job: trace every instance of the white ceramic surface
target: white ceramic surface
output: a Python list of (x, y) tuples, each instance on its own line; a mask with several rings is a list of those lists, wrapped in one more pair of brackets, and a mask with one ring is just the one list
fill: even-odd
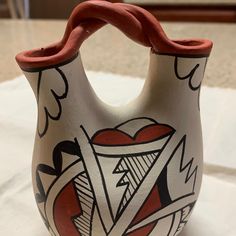
[(202, 172), (202, 139), (200, 119), (199, 98), (201, 82), (204, 74), (207, 58), (201, 57), (161, 55), (150, 53), (150, 64), (149, 73), (140, 95), (129, 103), (119, 107), (110, 106), (99, 99), (90, 84), (86, 76), (79, 56), (66, 64), (41, 69), (28, 72), (24, 72), (35, 94), (38, 104), (38, 126), (35, 141), (32, 170), (34, 190), (39, 210), (51, 234), (56, 236), (77, 235), (109, 236), (132, 235), (152, 235), (173, 236), (178, 234), (186, 223), (191, 213), (198, 196), (201, 184)]

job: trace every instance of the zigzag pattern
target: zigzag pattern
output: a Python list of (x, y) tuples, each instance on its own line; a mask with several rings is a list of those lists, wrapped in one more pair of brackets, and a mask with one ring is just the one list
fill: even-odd
[(57, 144), (53, 151), (53, 166), (51, 166), (44, 164), (39, 164), (36, 169), (36, 180), (38, 191), (39, 191), (35, 196), (37, 203), (41, 203), (46, 201), (46, 193), (40, 176), (40, 172), (46, 174), (57, 177), (61, 175), (62, 171), (63, 157), (62, 152), (64, 152), (71, 155), (75, 155), (78, 156), (78, 160), (80, 159), (82, 155), (80, 149), (77, 139), (75, 139), (73, 143), (73, 141), (64, 141)]
[(173, 156), (180, 147), (182, 144), (182, 150), (180, 164), (179, 168), (179, 172), (181, 173), (186, 170), (187, 170), (187, 173), (185, 179), (185, 185), (193, 176), (194, 180), (192, 192), (194, 192), (195, 185), (197, 174), (198, 166), (194, 166), (196, 167), (191, 171), (191, 170), (193, 167), (193, 162), (194, 158), (190, 158), (192, 159), (184, 165), (184, 156), (186, 141), (186, 136), (185, 134), (178, 144), (175, 149), (172, 155)]
[(153, 152), (140, 155), (123, 157), (118, 163), (113, 173), (116, 174), (124, 173), (123, 175), (117, 184), (116, 187), (127, 185), (124, 195), (122, 199), (118, 210), (118, 214), (123, 210), (128, 203), (129, 201), (135, 193), (138, 188), (154, 164), (158, 157), (160, 153), (159, 149), (158, 151)]

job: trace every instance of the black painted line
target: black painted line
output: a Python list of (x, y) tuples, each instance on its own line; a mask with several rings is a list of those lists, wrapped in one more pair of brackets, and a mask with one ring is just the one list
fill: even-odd
[(142, 155), (142, 159), (146, 165), (147, 167), (148, 170), (150, 166), (149, 165), (146, 160), (146, 155)]
[(153, 159), (154, 162), (157, 158), (158, 154), (157, 152), (157, 154), (153, 153), (151, 155)]
[(91, 221), (87, 219), (84, 215), (85, 214), (81, 215), (80, 219), (87, 223), (89, 226), (91, 223)]
[[(132, 194), (130, 190), (129, 186), (128, 186), (126, 194), (128, 199), (132, 197)], [(127, 199), (127, 201), (128, 201), (128, 200)]]
[(76, 179), (78, 179), (82, 182), (87, 185), (89, 185), (88, 180), (82, 176), (80, 176)]
[(145, 117), (141, 117), (133, 118), (121, 123), (113, 128), (116, 129), (117, 129), (121, 126), (131, 121), (145, 119), (149, 120), (156, 124), (158, 123), (153, 119), (148, 117), (143, 116)]
[(138, 162), (140, 166), (143, 171), (144, 175), (146, 174), (146, 169), (145, 171), (144, 167), (142, 163), (141, 164), (142, 156), (138, 156), (140, 157), (137, 157), (137, 162)]
[[(56, 67), (54, 69), (59, 73), (64, 83), (65, 87), (65, 91), (62, 95), (58, 96), (56, 92), (52, 89), (51, 88), (51, 92), (59, 108), (59, 110), (56, 116), (52, 116), (46, 107), (44, 107), (45, 119), (46, 119), (45, 122), (44, 128), (42, 132), (39, 131), (39, 126), (37, 127), (37, 131), (40, 138), (42, 138), (46, 133), (48, 129), (49, 125), (49, 117), (51, 120), (58, 121), (60, 118), (62, 113), (62, 109), (61, 100), (67, 97), (68, 92), (69, 88), (68, 82), (66, 76), (63, 71)], [(42, 75), (42, 70), (40, 74), (39, 72), (39, 78), (37, 91), (38, 107), (39, 109), (39, 103), (40, 83)], [(38, 122), (39, 124), (39, 121)]]
[(88, 222), (87, 222), (83, 220), (82, 219), (81, 217), (83, 216), (80, 216), (79, 219), (75, 219), (74, 221), (80, 225), (80, 224), (86, 226), (84, 227), (88, 227), (89, 229), (90, 225)]
[[(80, 196), (78, 197), (83, 199), (92, 205), (93, 203), (93, 199), (84, 197), (85, 196), (79, 195)], [(92, 199), (92, 203), (91, 201)], [(91, 200), (88, 200), (89, 199)]]
[(134, 174), (131, 170), (131, 167), (133, 169), (131, 164), (128, 162), (128, 158), (124, 159), (125, 164), (128, 166), (130, 175), (132, 176), (134, 181), (137, 186), (138, 186), (139, 182), (137, 182), (136, 178), (138, 178), (134, 175), (135, 171)]
[(175, 214), (172, 215), (172, 220), (170, 228), (168, 233), (167, 236), (170, 236), (170, 234), (174, 225), (175, 219)]
[(146, 172), (144, 171), (139, 161), (138, 162), (139, 156), (135, 156), (137, 157), (133, 157), (133, 159), (135, 163), (135, 164), (140, 172), (140, 173), (143, 179), (143, 177), (144, 177)]
[[(102, 184), (105, 184), (104, 176), (102, 174), (100, 165), (98, 159), (97, 155), (93, 146), (91, 142), (91, 140), (87, 132), (83, 126), (81, 124), (80, 127), (84, 133), (92, 150), (98, 166), (100, 172), (100, 176), (102, 181)], [(91, 186), (92, 190), (94, 196), (97, 209), (98, 214), (101, 221), (102, 226), (105, 232), (107, 233), (107, 230), (102, 217), (99, 207), (97, 203), (96, 195), (91, 182), (90, 178), (88, 178), (89, 182)], [(103, 185), (106, 198), (108, 205), (112, 220), (114, 220), (114, 217), (112, 213), (112, 209), (110, 205), (109, 206), (109, 201), (108, 194), (106, 190), (106, 187)], [(88, 172), (87, 168), (84, 162), (85, 170)], [(85, 161), (83, 160), (82, 160), (83, 162)]]
[[(84, 200), (80, 199), (81, 205), (82, 205), (86, 208), (87, 206), (89, 209), (90, 212), (92, 208), (88, 203), (84, 202)], [(82, 206), (82, 208), (83, 208), (83, 207)]]
[(153, 162), (149, 153), (148, 155), (147, 153), (146, 158), (146, 159), (150, 164), (149, 168), (150, 168)]
[[(90, 222), (91, 217), (92, 216), (85, 211), (83, 211), (83, 215), (85, 219), (86, 219)], [(85, 216), (86, 215), (88, 216)], [(89, 217), (89, 218), (88, 219), (88, 217)]]
[(81, 190), (79, 189), (88, 190), (86, 191), (91, 192), (91, 190), (90, 189), (85, 187), (82, 185), (78, 183), (76, 183), (75, 182), (77, 189)]
[(151, 162), (152, 163), (153, 163), (155, 159), (152, 154), (153, 153), (149, 154), (149, 159)]
[(89, 226), (82, 224), (80, 221), (79, 224), (79, 231), (82, 227), (82, 229), (89, 232), (90, 231), (90, 227), (87, 227)]
[(94, 199), (92, 195), (88, 195), (88, 194), (84, 192), (79, 189), (78, 188), (77, 192), (79, 196), (84, 195), (94, 201)]
[[(85, 183), (78, 179), (77, 179), (73, 181), (75, 182), (75, 183), (81, 186), (84, 186), (84, 188), (88, 188), (89, 187), (88, 183)], [(90, 189), (90, 191), (91, 191), (91, 190)]]
[(163, 53), (157, 53), (159, 52), (155, 53), (155, 54), (160, 55), (164, 55), (168, 56), (177, 57), (175, 56), (182, 58), (205, 58), (209, 57), (210, 54), (179, 54)]
[[(141, 181), (143, 177), (138, 165), (137, 166), (136, 160), (132, 157), (129, 158), (130, 162), (133, 162), (135, 164), (133, 166), (136, 170), (137, 168), (137, 173), (136, 171), (137, 175), (138, 177), (139, 175), (140, 181)], [(136, 168), (135, 167), (136, 165)]]
[(127, 178), (129, 186), (129, 187), (127, 188), (132, 187), (133, 190), (133, 192), (137, 186), (137, 184), (135, 188), (134, 184), (133, 186), (134, 182), (133, 184), (134, 180), (132, 179), (132, 175), (130, 180), (129, 174), (131, 173), (128, 172), (125, 177)]
[(137, 172), (136, 168), (133, 166), (131, 161), (130, 158), (127, 158), (127, 162), (129, 163), (130, 170), (134, 170), (130, 172), (133, 173), (137, 181), (138, 178), (138, 184), (136, 185), (139, 185), (142, 179)]
[(82, 231), (82, 233), (86, 234), (84, 235), (89, 235), (89, 231), (88, 233), (86, 229), (85, 231), (83, 228), (78, 227), (79, 232)]

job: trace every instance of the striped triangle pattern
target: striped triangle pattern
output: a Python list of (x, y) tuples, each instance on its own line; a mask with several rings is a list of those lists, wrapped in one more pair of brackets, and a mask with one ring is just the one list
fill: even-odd
[(82, 213), (81, 215), (73, 219), (74, 223), (78, 230), (81, 236), (90, 236), (91, 234), (91, 224), (94, 208), (94, 197), (92, 191), (86, 172), (82, 172), (81, 174), (77, 176), (74, 180), (74, 183), (80, 204), (81, 205)]
[(127, 205), (149, 172), (156, 161), (160, 153), (159, 149), (158, 151), (153, 152), (144, 154), (133, 155), (122, 157), (118, 163), (113, 173), (116, 174), (124, 173), (123, 177), (120, 180), (117, 185), (117, 187), (126, 185), (127, 187), (125, 191), (118, 210), (118, 216)]

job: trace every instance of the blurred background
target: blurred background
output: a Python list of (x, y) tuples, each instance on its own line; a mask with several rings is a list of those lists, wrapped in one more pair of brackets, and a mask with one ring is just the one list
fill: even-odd
[[(125, 0), (126, 3), (130, 3), (141, 6), (154, 14), (161, 23), (164, 30), (171, 39), (196, 38), (207, 38), (213, 41), (214, 45), (208, 65), (204, 81), (205, 85), (236, 88), (235, 76), (236, 60), (236, 50), (235, 45), (236, 29), (235, 25), (236, 19), (236, 0)], [(22, 74), (14, 59), (15, 55), (21, 51), (48, 45), (61, 39), (66, 26), (66, 22), (73, 8), (82, 0), (0, 0), (0, 82), (13, 79), (17, 76)], [(82, 46), (81, 51), (85, 68), (88, 70), (109, 72), (119, 74), (145, 78), (148, 69), (149, 57), (149, 49), (132, 42), (114, 27), (108, 25), (92, 35)], [(110, 0), (116, 2), (121, 0)]]
[[(160, 20), (173, 21), (171, 20), (188, 21), (206, 21), (229, 22), (236, 22), (236, 0), (124, 0), (124, 2), (135, 4), (143, 7), (158, 16)], [(38, 18), (59, 19), (68, 18), (72, 10), (81, 0), (18, 0), (0, 0), (0, 17), (9, 18)], [(113, 2), (119, 2), (119, 0), (110, 0)]]
[[(196, 230), (180, 235), (203, 236), (236, 236), (235, 227), (236, 164), (235, 153), (236, 141), (235, 137), (236, 129), (236, 49), (235, 45), (236, 33), (236, 0), (125, 0), (125, 2), (141, 6), (151, 12), (161, 21), (161, 25), (170, 39), (203, 38), (212, 40), (214, 44), (208, 63), (201, 92), (201, 109), (203, 125), (205, 163), (204, 168), (203, 200), (200, 202), (196, 219)], [(76, 0), (0, 0), (0, 148), (1, 152), (0, 179), (0, 235), (30, 235), (38, 236), (47, 235), (37, 214), (32, 195), (30, 180), (30, 166), (34, 132), (36, 124), (36, 107), (32, 92), (28, 84), (15, 60), (15, 55), (21, 51), (43, 47), (60, 40), (63, 36), (68, 18), (73, 8), (82, 1)], [(88, 76), (112, 78), (115, 74), (130, 81), (138, 81), (135, 77), (143, 79), (147, 76), (150, 49), (134, 43), (113, 26), (107, 25), (86, 40), (80, 50), (83, 63)], [(106, 91), (110, 91), (112, 95), (122, 96), (124, 95), (106, 85)]]

